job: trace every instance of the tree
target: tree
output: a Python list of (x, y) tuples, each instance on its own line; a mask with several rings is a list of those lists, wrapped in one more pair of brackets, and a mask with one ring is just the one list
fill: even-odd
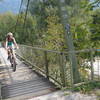
[(93, 16), (92, 14), (93, 19), (92, 24), (90, 26), (91, 34), (92, 32), (91, 37), (92, 47), (99, 48), (100, 44), (100, 8), (97, 9), (93, 11)]
[(16, 25), (15, 24), (15, 20), (16, 16), (11, 13), (7, 13), (5, 14), (1, 14), (0, 17), (0, 41), (4, 40), (6, 35), (9, 31), (12, 31), (12, 26)]

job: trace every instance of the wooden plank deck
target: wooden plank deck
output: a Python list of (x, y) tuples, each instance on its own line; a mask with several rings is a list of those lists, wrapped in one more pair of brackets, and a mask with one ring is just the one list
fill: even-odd
[(21, 61), (17, 59), (17, 63), (18, 63), (16, 72), (13, 72), (9, 62), (7, 59), (7, 53), (4, 48), (0, 48), (0, 58), (2, 63), (0, 65), (0, 82), (2, 82), (2, 90), (1, 95), (2, 93), (2, 98), (8, 100), (27, 100), (34, 97), (39, 96), (50, 93), (56, 90), (55, 85), (50, 82), (49, 80), (42, 76), (37, 73), (26, 65)]

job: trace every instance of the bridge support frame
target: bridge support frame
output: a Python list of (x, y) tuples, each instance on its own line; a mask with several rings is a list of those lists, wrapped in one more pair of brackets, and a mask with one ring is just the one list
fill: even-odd
[(72, 72), (73, 76), (72, 74), (73, 80), (72, 78), (73, 82), (74, 83), (78, 83), (80, 80), (78, 68), (77, 59), (75, 52), (73, 41), (72, 37), (72, 33), (70, 31), (70, 26), (68, 20), (68, 16), (65, 5), (65, 0), (57, 0), (59, 1), (59, 5), (60, 15), (62, 19), (62, 24), (64, 25), (65, 29), (64, 28), (65, 32), (65, 38), (66, 44), (68, 48), (69, 57), (71, 64), (72, 69), (71, 67), (72, 71)]

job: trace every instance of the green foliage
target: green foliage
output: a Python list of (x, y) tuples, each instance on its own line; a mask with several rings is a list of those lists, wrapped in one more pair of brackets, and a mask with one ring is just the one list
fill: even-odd
[(84, 84), (76, 87), (75, 86), (73, 90), (75, 91), (79, 91), (83, 93), (88, 93), (94, 90), (95, 89), (99, 89), (100, 87), (100, 82), (90, 82), (86, 84)]
[[(0, 15), (0, 41), (4, 40), (5, 39), (5, 35), (10, 31), (14, 33), (14, 35), (16, 38), (17, 42), (24, 44), (33, 45), (49, 49), (61, 50), (61, 51), (65, 49), (66, 48), (64, 38), (64, 28), (61, 22), (61, 20), (60, 13), (58, 8), (59, 8), (58, 0), (31, 0), (29, 5), (28, 14), (26, 19), (25, 26), (24, 24), (25, 8), (22, 12), (19, 16), (20, 16), (18, 20), (17, 26), (15, 26), (18, 15), (15, 15), (11, 13), (8, 13)], [(96, 6), (99, 2), (99, 0), (94, 0), (94, 2), (90, 3), (89, 0), (65, 0), (66, 2), (66, 13), (68, 14), (69, 22), (71, 26), (71, 31), (73, 36), (75, 48), (76, 49), (78, 50), (92, 47), (99, 48), (100, 43), (99, 39), (100, 27), (100, 8), (95, 8), (94, 5)], [(25, 4), (26, 7), (26, 0), (24, 4)], [(16, 27), (16, 31), (15, 33), (15, 29)]]
[[(37, 22), (36, 23), (36, 18), (31, 16), (32, 15), (28, 15), (27, 17), (27, 21), (26, 21), (24, 26), (24, 18), (25, 14), (24, 13), (20, 15), (19, 16), (20, 16), (18, 20), (17, 25), (16, 24), (16, 23), (18, 16), (13, 14), (11, 13), (8, 13), (0, 15), (0, 41), (5, 41), (5, 39), (6, 35), (9, 31), (13, 33), (18, 43), (21, 43), (26, 44), (24, 43), (29, 44), (33, 44), (34, 41), (35, 43), (36, 35), (36, 28), (35, 30), (36, 26)], [(15, 33), (15, 29), (16, 27), (16, 31)]]
[(0, 41), (4, 40), (7, 33), (12, 30), (12, 29), (15, 24), (16, 16), (11, 13), (8, 13), (0, 15)]
[(61, 23), (60, 22), (59, 12), (58, 9), (57, 4), (57, 0), (48, 0), (50, 1), (45, 1), (35, 2), (35, 6), (33, 2), (35, 1), (31, 1), (29, 8), (30, 13), (35, 16), (36, 16), (37, 20), (36, 18), (37, 22), (37, 26), (36, 28), (38, 33), (37, 34), (38, 38), (37, 39), (39, 45), (44, 48), (59, 50), (62, 50), (63, 47), (61, 46), (64, 45), (63, 40), (64, 40), (63, 37), (63, 27)]
[(32, 15), (28, 15), (27, 18), (26, 22), (24, 24), (24, 20), (23, 17), (24, 19), (24, 14), (20, 16), (22, 16), (21, 20), (20, 18), (16, 27), (16, 31), (17, 39), (18, 39), (20, 43), (24, 43), (25, 44), (26, 43), (27, 44), (31, 43), (32, 45), (36, 37), (36, 28), (35, 30), (36, 26), (37, 23), (35, 19), (37, 18), (30, 16)]
[(45, 40), (45, 47), (50, 49), (61, 50), (62, 48), (63, 43), (64, 45), (63, 40), (64, 42), (63, 35), (64, 31), (63, 33), (63, 28), (62, 24), (58, 23), (59, 21), (59, 17), (55, 15), (51, 15), (53, 16), (48, 16), (48, 19), (47, 17), (46, 21), (48, 25), (47, 26), (47, 30), (44, 38)]
[(74, 14), (70, 19), (70, 22), (72, 27), (71, 28), (72, 34), (73, 32), (73, 37), (76, 48), (77, 49), (81, 49), (90, 48), (91, 46), (90, 40), (91, 34), (89, 26), (90, 27), (89, 25), (92, 23), (92, 19), (93, 20), (91, 16), (92, 12), (90, 8), (89, 6), (88, 8), (89, 1), (87, 0), (82, 1), (84, 0), (81, 1), (79, 3), (77, 11), (76, 9), (77, 13), (78, 14)]
[(91, 41), (93, 45), (93, 48), (95, 45), (98, 49), (99, 48), (100, 42), (100, 37), (99, 39), (100, 35), (100, 9), (97, 9), (93, 11), (93, 16), (92, 14), (93, 20), (93, 21), (91, 25), (90, 24), (90, 29), (92, 34), (91, 35)]

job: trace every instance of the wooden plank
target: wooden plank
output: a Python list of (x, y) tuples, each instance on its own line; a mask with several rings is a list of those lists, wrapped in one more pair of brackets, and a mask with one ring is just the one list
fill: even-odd
[(46, 89), (44, 90), (32, 93), (21, 95), (9, 98), (5, 99), (6, 100), (27, 100), (31, 98), (32, 98), (43, 95), (56, 91), (51, 89), (50, 89)]
[(54, 85), (52, 84), (51, 83), (47, 81), (43, 82), (41, 81), (37, 81), (39, 82), (28, 83), (30, 84), (22, 85), (18, 86), (17, 84), (17, 86), (13, 86), (7, 87), (8, 86), (2, 88), (4, 89), (1, 90), (7, 90), (5, 89), (13, 90), (24, 89), (28, 87), (33, 87), (31, 86), (36, 87), (43, 85), (44, 84), (50, 86)]
[[(40, 86), (37, 88), (38, 87), (32, 88), (30, 88), (22, 91), (18, 91), (14, 92), (15, 91), (9, 92), (11, 91), (7, 92), (9, 91), (5, 92), (2, 93), (3, 100), (5, 98), (9, 98), (17, 96), (24, 95), (31, 93), (33, 93), (33, 95), (36, 91), (38, 96), (38, 92), (42, 91), (41, 92), (44, 90), (55, 90), (52, 86)], [(40, 93), (39, 95), (41, 95)], [(52, 92), (53, 91), (51, 91), (51, 92)], [(48, 92), (47, 91), (47, 93), (48, 93)]]

